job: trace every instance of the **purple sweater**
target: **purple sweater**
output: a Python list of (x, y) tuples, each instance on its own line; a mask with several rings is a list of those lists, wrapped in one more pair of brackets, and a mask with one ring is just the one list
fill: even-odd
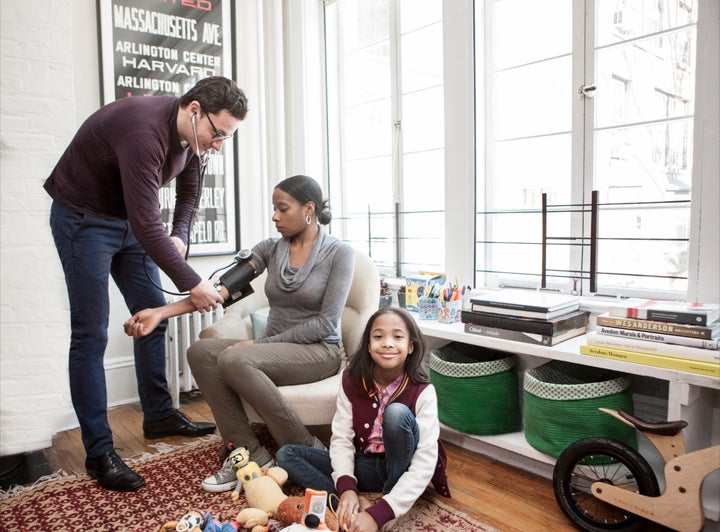
[(177, 128), (179, 99), (171, 96), (126, 97), (106, 105), (90, 116), (81, 126), (45, 183), (44, 188), (55, 201), (68, 210), (106, 219), (127, 220), (139, 242), (153, 260), (172, 280), (180, 291), (185, 291), (197, 285), (202, 279), (187, 263), (168, 236), (160, 215), (159, 189), (176, 177), (176, 198), (172, 234), (187, 244), (189, 231), (199, 190), (199, 161), (190, 147), (182, 147)]

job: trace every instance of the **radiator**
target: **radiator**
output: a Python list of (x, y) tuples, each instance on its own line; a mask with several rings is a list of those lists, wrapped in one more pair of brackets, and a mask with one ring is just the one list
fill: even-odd
[(201, 313), (195, 312), (175, 317), (169, 319), (166, 335), (167, 380), (174, 407), (179, 409), (180, 403), (180, 393), (193, 390), (197, 387), (193, 379), (186, 357), (187, 348), (198, 339), (200, 331), (204, 328), (214, 323), (224, 315), (224, 308), (219, 304), (213, 311)]

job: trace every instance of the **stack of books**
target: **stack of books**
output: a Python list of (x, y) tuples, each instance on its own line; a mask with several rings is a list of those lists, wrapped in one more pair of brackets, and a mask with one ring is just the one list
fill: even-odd
[(478, 294), (473, 294), (470, 298), (470, 308), (462, 311), (461, 320), (464, 324), (465, 332), (485, 336), (548, 346), (553, 346), (563, 341), (584, 334), (588, 323), (589, 313), (579, 310), (580, 298), (576, 296), (537, 291), (521, 291), (502, 290)]
[(720, 304), (687, 303), (634, 299), (611, 305), (608, 312), (597, 317), (597, 328), (586, 335), (587, 345), (581, 346), (581, 353), (585, 354), (713, 376), (720, 377), (720, 320)]

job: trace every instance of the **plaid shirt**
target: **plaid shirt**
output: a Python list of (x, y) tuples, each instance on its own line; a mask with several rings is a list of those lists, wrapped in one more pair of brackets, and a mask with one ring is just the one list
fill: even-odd
[(365, 449), (365, 453), (384, 453), (385, 451), (383, 440), (383, 435), (382, 424), (384, 411), (388, 404), (390, 399), (402, 383), (404, 376), (404, 372), (391, 383), (383, 390), (377, 382), (374, 382), (375, 388), (370, 394), (376, 396), (379, 402), (378, 412), (376, 417), (368, 440), (368, 444)]

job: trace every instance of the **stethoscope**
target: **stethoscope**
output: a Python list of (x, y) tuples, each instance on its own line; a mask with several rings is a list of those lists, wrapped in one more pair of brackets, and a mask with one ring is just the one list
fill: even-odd
[[(198, 189), (195, 206), (193, 212), (193, 220), (197, 214), (201, 197), (205, 172), (211, 149), (201, 155), (199, 147), (199, 140), (197, 134), (195, 122), (196, 120), (196, 112), (191, 115), (191, 125), (193, 133), (195, 145), (195, 153), (198, 159)], [(154, 281), (149, 274), (146, 263), (147, 253), (145, 253), (143, 260), (143, 264), (147, 278), (154, 286), (166, 294), (178, 296), (188, 296), (189, 292), (182, 293), (171, 291), (165, 289)], [(210, 280), (219, 272), (236, 264), (235, 259), (231, 264), (222, 267), (214, 271), (209, 277)], [(191, 243), (188, 237), (188, 243), (186, 248), (185, 259), (187, 262)]]
[(195, 152), (198, 158), (199, 164), (200, 185), (202, 188), (202, 180), (204, 173), (207, 161), (212, 150), (212, 148), (203, 154), (200, 154), (199, 146), (199, 142), (198, 138), (195, 124), (196, 118), (197, 113), (193, 113), (191, 117), (191, 125), (193, 133), (196, 148)]

